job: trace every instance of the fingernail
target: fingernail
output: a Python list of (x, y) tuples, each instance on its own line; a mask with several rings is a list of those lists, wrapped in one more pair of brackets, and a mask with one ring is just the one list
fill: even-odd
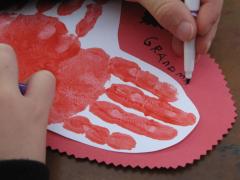
[(177, 29), (176, 36), (177, 34), (177, 37), (183, 41), (189, 40), (193, 37), (194, 29), (193, 25), (190, 23), (186, 21), (182, 21), (184, 22), (181, 22)]

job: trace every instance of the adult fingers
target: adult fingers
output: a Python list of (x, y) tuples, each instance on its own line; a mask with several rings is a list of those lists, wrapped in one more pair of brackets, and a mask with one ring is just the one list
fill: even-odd
[(223, 0), (202, 0), (201, 8), (200, 8), (197, 19), (198, 30), (198, 34), (202, 36), (206, 35), (212, 28), (216, 23), (218, 20), (220, 16), (222, 8), (223, 2)]
[(138, 2), (148, 10), (162, 26), (168, 30), (175, 36), (179, 39), (183, 41), (187, 41), (190, 40), (195, 37), (197, 29), (196, 24), (196, 23), (190, 12), (181, 0), (139, 0)]
[(197, 53), (199, 54), (203, 54), (207, 53), (209, 49), (216, 34), (219, 21), (220, 18), (218, 18), (218, 19), (213, 26), (209, 32), (203, 36), (198, 36), (197, 41)]
[[(212, 29), (205, 35), (203, 36), (197, 36), (196, 46), (197, 50), (197, 54), (206, 54), (208, 51), (216, 34), (218, 24), (219, 20), (213, 25)], [(173, 37), (172, 40), (172, 48), (174, 52), (177, 56), (183, 56), (183, 42), (178, 39), (175, 37)]]

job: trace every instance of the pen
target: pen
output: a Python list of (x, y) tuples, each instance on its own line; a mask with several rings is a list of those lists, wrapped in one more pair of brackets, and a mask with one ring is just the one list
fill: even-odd
[[(193, 71), (194, 71), (195, 60), (196, 56), (196, 50), (195, 37), (194, 39), (190, 41), (184, 42), (184, 69), (186, 81), (186, 84), (189, 84), (191, 80)], [(189, 10), (190, 10), (192, 15), (195, 17), (197, 16), (200, 5), (200, 0), (185, 0), (185, 4)]]

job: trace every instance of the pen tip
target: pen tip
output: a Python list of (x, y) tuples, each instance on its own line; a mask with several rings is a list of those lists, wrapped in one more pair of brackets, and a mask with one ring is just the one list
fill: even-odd
[(186, 84), (189, 84), (191, 80), (192, 79), (186, 79)]

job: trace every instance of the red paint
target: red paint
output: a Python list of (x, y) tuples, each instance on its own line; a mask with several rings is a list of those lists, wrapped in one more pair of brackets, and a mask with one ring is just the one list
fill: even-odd
[(111, 59), (110, 69), (110, 72), (121, 79), (126, 82), (131, 82), (144, 89), (151, 92), (152, 93), (157, 96), (162, 100), (167, 101), (173, 101), (177, 100), (177, 91), (175, 87), (168, 83), (164, 83), (159, 81), (158, 77), (150, 73), (151, 72), (141, 70), (141, 68), (135, 63), (119, 57), (115, 57)]
[[(1, 14), (0, 17), (0, 31), (2, 34), (2, 32), (6, 31), (6, 30), (11, 22), (13, 19), (14, 21), (14, 14), (4, 13), (6, 14)], [(1, 34), (0, 35), (1, 38)]]
[(91, 106), (90, 107), (90, 111), (105, 121), (112, 124), (116, 124), (135, 133), (159, 140), (168, 140), (172, 139), (177, 136), (177, 131), (173, 128), (159, 123), (149, 119), (141, 117), (131, 113), (126, 112), (116, 105), (113, 104), (108, 102), (100, 101), (98, 101)]
[(160, 100), (172, 102), (177, 100), (177, 92), (176, 88), (172, 85), (168, 83), (160, 82), (158, 78), (158, 77), (147, 71), (145, 71), (139, 70), (137, 74), (135, 84), (140, 87), (150, 92), (159, 97)]
[(125, 134), (119, 133), (113, 133), (108, 137), (107, 142), (108, 146), (109, 146), (115, 149), (120, 149), (129, 150), (133, 149), (136, 145), (136, 141), (130, 136)]
[[(67, 59), (72, 57), (77, 54), (80, 48), (79, 46), (79, 42), (76, 37), (70, 36), (67, 34), (68, 32), (64, 24), (60, 22), (57, 18), (52, 17), (48, 17), (40, 14), (34, 15), (19, 15), (6, 26), (1, 31), (0, 38), (0, 42), (10, 44), (15, 50), (17, 54), (18, 58), (18, 63), (20, 71), (20, 81), (23, 81), (35, 72), (42, 69), (46, 69), (56, 73), (59, 63)], [(61, 47), (63, 45), (66, 47)]]
[(109, 67), (110, 72), (121, 79), (126, 82), (135, 82), (136, 78), (137, 72), (141, 70), (139, 66), (135, 63), (131, 61), (128, 61), (122, 58), (116, 57), (111, 59)]
[(98, 144), (106, 144), (107, 139), (109, 136), (109, 130), (106, 128), (100, 126), (94, 125), (92, 125), (90, 126), (85, 129), (85, 133), (86, 137), (87, 138), (92, 141)]
[(64, 127), (66, 129), (79, 134), (83, 134), (85, 132), (84, 129), (85, 129), (91, 125), (90, 121), (86, 118), (81, 116), (77, 116), (73, 117), (65, 121), (64, 122), (63, 128)]
[(58, 79), (57, 87), (57, 91), (55, 99), (54, 108), (51, 116), (50, 123), (56, 122), (60, 122), (64, 119), (72, 115), (85, 109), (87, 105), (90, 105), (96, 101), (99, 96), (105, 92), (104, 84), (110, 77), (108, 71), (107, 66), (109, 62), (109, 56), (101, 49), (94, 48), (92, 49), (83, 49), (74, 57), (65, 61), (59, 65), (59, 69), (57, 75), (57, 81)]
[(102, 145), (106, 144), (113, 148), (114, 149), (121, 149), (130, 150), (136, 146), (136, 142), (135, 141), (131, 136), (121, 133), (116, 132), (111, 134), (107, 128), (92, 124), (86, 117), (80, 116), (76, 116), (64, 121), (63, 127), (68, 130), (79, 134), (85, 134), (86, 138), (90, 139), (89, 140), (98, 144), (102, 144)]
[(63, 127), (66, 129), (79, 134), (85, 134), (86, 138), (87, 138), (93, 142), (97, 143), (98, 144), (105, 144), (107, 139), (109, 136), (109, 130), (106, 128), (100, 126), (94, 125), (85, 117), (81, 116), (76, 116), (64, 121)]
[(169, 123), (182, 126), (189, 126), (195, 124), (196, 120), (196, 117), (191, 113), (187, 113), (165, 102), (160, 102), (159, 100), (152, 98), (147, 98), (144, 105), (145, 111), (144, 110), (145, 115), (154, 117), (155, 118), (163, 121)]
[(83, 37), (84, 36), (93, 28), (96, 23), (97, 20), (102, 13), (102, 6), (97, 4), (91, 4), (87, 5), (87, 11), (84, 18), (77, 24), (76, 29), (76, 33), (79, 37)]
[(117, 102), (125, 106), (126, 107), (132, 108), (138, 110), (142, 112), (144, 112), (144, 106), (146, 99), (146, 97), (143, 92), (139, 89), (131, 86), (120, 84), (113, 84), (111, 87), (106, 90), (106, 93), (108, 97)]
[(59, 15), (64, 16), (72, 14), (72, 13), (81, 7), (84, 1), (85, 0), (63, 0), (61, 4), (59, 6), (57, 11)]
[[(170, 168), (185, 167), (186, 164), (191, 164), (197, 160), (215, 145), (222, 139), (223, 135), (227, 133), (236, 116), (234, 104), (221, 71), (216, 63), (206, 55), (207, 56), (202, 56), (197, 65), (192, 84), (187, 86), (183, 85), (183, 87), (191, 99), (198, 108), (201, 118), (200, 122), (191, 134), (180, 143), (166, 149), (150, 153), (137, 153), (133, 154), (125, 153), (119, 153), (107, 151), (86, 145), (61, 136), (55, 133), (49, 131), (48, 134), (47, 144), (53, 149), (57, 149), (61, 152), (66, 152), (69, 154), (73, 154), (75, 158), (85, 158), (87, 157), (98, 162), (102, 162), (116, 166), (122, 165), (124, 167), (130, 166), (133, 168), (148, 168), (152, 169), (157, 168)], [(159, 62), (159, 58), (151, 56), (152, 53), (143, 45), (143, 41), (147, 37), (155, 36), (159, 37), (161, 45), (167, 52), (167, 57), (172, 60), (172, 65), (176, 67), (177, 70), (183, 70), (182, 59), (176, 59), (173, 52), (171, 50), (171, 40), (172, 38), (169, 33), (161, 29), (152, 27), (139, 22), (144, 12), (144, 9), (134, 4), (123, 1), (123, 3), (119, 33), (120, 46), (124, 51), (150, 63), (158, 68), (164, 67), (163, 69), (166, 73), (170, 72)]]
[(79, 43), (76, 38), (67, 34), (67, 30), (63, 23), (59, 22), (57, 18), (49, 17), (39, 14), (27, 16), (21, 15), (12, 20), (12, 17), (6, 15), (1, 16), (0, 23), (1, 31), (0, 42), (7, 43), (13, 46), (17, 54), (20, 72), (20, 80), (23, 81), (35, 72), (42, 69), (46, 69), (51, 71), (57, 76), (57, 91), (53, 109), (52, 110), (50, 118), (50, 123), (57, 122), (61, 122), (68, 117), (84, 109), (89, 104), (93, 103), (105, 90), (103, 86), (106, 81), (110, 77), (108, 70), (109, 56), (103, 51), (99, 49), (94, 49), (80, 50)]
[[(56, 18), (39, 14), (50, 9), (56, 4), (56, 1), (50, 3), (47, 1), (39, 1), (37, 6), (39, 13), (35, 15), (20, 15), (14, 19), (8, 15), (0, 19), (0, 27), (1, 33), (0, 38), (0, 42), (7, 43), (13, 46), (18, 56), (21, 81), (25, 79), (38, 70), (45, 69), (52, 71), (56, 75), (57, 81), (57, 91), (55, 100), (51, 115), (50, 123), (64, 122), (64, 128), (68, 129), (76, 133), (85, 134), (86, 138), (99, 144), (107, 144), (113, 148), (118, 149), (131, 149), (135, 147), (136, 143), (132, 137), (119, 133), (109, 134), (109, 129), (91, 124), (89, 120), (83, 117), (69, 118), (76, 113), (83, 110), (90, 104), (91, 111), (103, 119), (108, 122), (117, 124), (122, 127), (134, 132), (154, 139), (163, 140), (168, 140), (173, 138), (178, 134), (175, 129), (151, 120), (146, 119), (124, 111), (117, 106), (106, 102), (96, 102), (97, 98), (105, 92), (104, 85), (112, 73), (125, 81), (134, 83), (140, 87), (151, 92), (159, 97), (162, 101), (172, 101), (176, 100), (176, 89), (169, 84), (160, 82), (157, 77), (150, 73), (142, 70), (136, 63), (119, 58), (114, 58), (110, 61), (108, 56), (102, 49), (80, 49), (80, 43), (75, 36), (69, 35), (65, 25)], [(143, 104), (128, 100), (128, 96), (135, 92), (131, 88), (130, 93), (126, 90), (125, 94), (111, 94), (127, 100), (128, 106), (138, 109), (143, 107), (142, 112), (153, 117), (157, 116), (162, 118), (164, 114), (175, 112), (179, 114), (183, 112), (172, 107), (167, 103), (158, 105), (157, 101), (143, 96), (144, 100)], [(87, 12), (83, 20), (79, 22), (76, 28), (76, 33), (80, 36), (84, 36), (93, 28), (102, 12), (102, 6), (98, 4), (91, 4), (87, 6)], [(82, 5), (80, 1), (69, 2), (65, 1), (58, 7), (59, 14), (64, 15), (70, 14), (76, 10)], [(76, 4), (72, 5), (77, 2), (78, 8), (76, 8)], [(162, 110), (159, 114), (158, 109)]]
[(59, 2), (56, 0), (38, 0), (36, 7), (39, 13), (42, 13), (51, 9)]
[(165, 122), (177, 125), (185, 126), (192, 125), (194, 124), (196, 119), (194, 115), (191, 113), (187, 113), (175, 107), (168, 103), (146, 95), (139, 89), (131, 86), (120, 84), (113, 84), (111, 87), (106, 90), (107, 95), (113, 100), (120, 103), (125, 106), (131, 108), (133, 108), (142, 112), (147, 116), (151, 116)]

